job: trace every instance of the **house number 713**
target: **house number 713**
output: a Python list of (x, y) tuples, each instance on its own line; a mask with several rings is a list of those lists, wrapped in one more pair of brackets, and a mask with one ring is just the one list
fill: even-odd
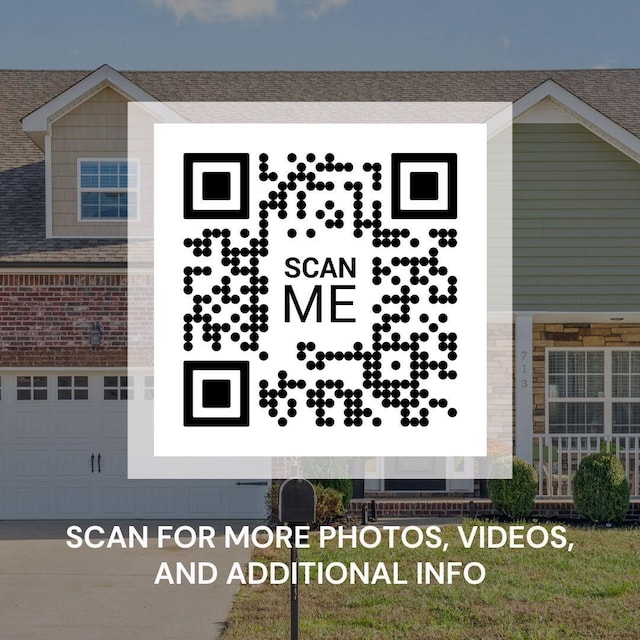
[(520, 353), (521, 365), (520, 388), (528, 388), (529, 384), (528, 375), (528, 364), (527, 360), (528, 352), (529, 351), (523, 350)]

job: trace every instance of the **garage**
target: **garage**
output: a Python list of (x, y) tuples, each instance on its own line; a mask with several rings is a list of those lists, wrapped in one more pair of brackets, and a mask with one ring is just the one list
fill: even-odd
[(153, 397), (153, 379), (148, 376), (128, 376), (125, 370), (91, 369), (58, 369), (0, 370), (0, 519), (111, 518), (206, 518), (242, 519), (264, 518), (264, 498), (267, 488), (267, 482), (219, 480), (127, 480), (127, 398), (136, 393), (150, 401)]

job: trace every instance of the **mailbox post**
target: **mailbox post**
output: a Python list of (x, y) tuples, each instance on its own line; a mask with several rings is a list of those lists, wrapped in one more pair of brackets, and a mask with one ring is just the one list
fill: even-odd
[[(309, 481), (302, 479), (289, 479), (281, 484), (279, 495), (279, 518), (282, 523), (294, 528), (298, 526), (312, 524), (315, 520), (316, 497), (314, 487)], [(294, 543), (291, 547), (291, 553), (290, 557), (291, 569), (290, 597), (291, 601), (291, 640), (298, 640), (298, 622), (299, 618), (298, 597), (298, 572), (297, 567), (298, 557), (297, 548)]]

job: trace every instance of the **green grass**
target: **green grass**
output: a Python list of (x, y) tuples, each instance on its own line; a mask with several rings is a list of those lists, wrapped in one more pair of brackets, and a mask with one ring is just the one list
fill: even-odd
[[(442, 526), (443, 538), (450, 544), (447, 551), (380, 547), (372, 550), (330, 547), (320, 550), (316, 539), (312, 549), (300, 549), (300, 561), (323, 562), (399, 562), (402, 577), (409, 578), (407, 585), (300, 584), (300, 640), (402, 640), (406, 639), (443, 640), (503, 639), (542, 640), (569, 639), (628, 640), (640, 638), (640, 529), (568, 528), (567, 539), (574, 544), (573, 551), (551, 549), (463, 549), (454, 525)], [(242, 586), (237, 596), (222, 640), (289, 640), (289, 584), (271, 585)], [(414, 576), (416, 562), (438, 562), (443, 560), (482, 563), (486, 569), (486, 581), (474, 586), (459, 580), (451, 585), (416, 585)], [(253, 561), (288, 561), (288, 550), (267, 549), (255, 551)], [(488, 524), (467, 520), (463, 525), (466, 531), (474, 524)]]

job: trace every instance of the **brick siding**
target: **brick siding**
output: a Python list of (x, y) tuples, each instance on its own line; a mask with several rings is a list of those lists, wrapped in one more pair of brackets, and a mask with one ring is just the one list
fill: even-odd
[[(379, 498), (375, 500), (377, 518), (412, 517), (489, 517), (497, 515), (491, 504), (490, 500), (478, 498), (470, 499), (425, 499), (421, 500), (403, 499), (389, 499)], [(556, 500), (542, 499), (536, 500), (532, 517), (546, 518), (579, 519), (579, 514), (575, 511), (572, 500), (560, 499)], [(368, 513), (371, 513), (371, 499), (353, 499), (348, 514), (355, 517), (361, 516), (363, 506), (368, 507)], [(640, 522), (640, 501), (632, 501), (624, 522)]]
[[(125, 367), (127, 363), (127, 274), (0, 274), (0, 367)], [(90, 345), (91, 324), (98, 322), (103, 332), (101, 345), (95, 348)], [(146, 286), (151, 297), (150, 278), (144, 275), (136, 286)], [(140, 321), (151, 322), (149, 317)]]

